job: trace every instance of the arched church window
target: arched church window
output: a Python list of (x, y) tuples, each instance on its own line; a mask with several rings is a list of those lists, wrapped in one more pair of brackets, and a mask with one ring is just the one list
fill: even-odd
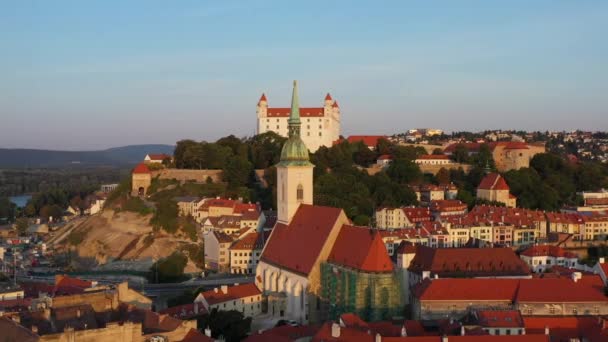
[(299, 202), (303, 201), (304, 195), (304, 190), (302, 185), (300, 183), (297, 188), (297, 199)]

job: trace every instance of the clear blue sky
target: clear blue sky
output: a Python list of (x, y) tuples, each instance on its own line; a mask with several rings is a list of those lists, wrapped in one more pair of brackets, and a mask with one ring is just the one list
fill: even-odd
[(239, 136), (252, 135), (255, 125), (255, 105), (262, 92), (266, 92), (271, 106), (288, 106), (292, 79), (299, 79), (302, 106), (320, 106), (327, 90), (339, 101), (343, 115), (343, 134), (390, 134), (416, 127), (435, 127), (450, 130), (479, 130), (488, 128), (608, 130), (608, 1), (512, 1), (149, 1), (21, 1), (0, 1), (0, 147), (26, 147), (79, 150), (145, 143), (170, 143), (183, 138), (211, 140), (230, 134)]

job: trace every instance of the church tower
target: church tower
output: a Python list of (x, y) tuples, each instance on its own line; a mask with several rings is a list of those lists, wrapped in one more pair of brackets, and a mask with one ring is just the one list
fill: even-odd
[(288, 139), (282, 148), (280, 162), (276, 165), (277, 171), (277, 197), (278, 221), (285, 224), (288, 224), (301, 203), (313, 205), (313, 169), (314, 165), (309, 161), (309, 154), (308, 149), (300, 137), (300, 129), (301, 125), (299, 107), (299, 102), (297, 90), (297, 81), (294, 81), (290, 115), (288, 121)]

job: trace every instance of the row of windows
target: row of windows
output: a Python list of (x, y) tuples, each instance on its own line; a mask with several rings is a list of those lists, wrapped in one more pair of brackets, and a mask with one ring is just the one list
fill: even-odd
[[(306, 118), (306, 122), (311, 122), (311, 119), (310, 118)], [(268, 122), (269, 124), (270, 120), (268, 117), (266, 120), (267, 124)], [(322, 118), (318, 118), (318, 119), (319, 124), (322, 120)], [(280, 120), (280, 118), (276, 118), (276, 122), (279, 122)], [(284, 118), (287, 119), (287, 118), (288, 117)]]

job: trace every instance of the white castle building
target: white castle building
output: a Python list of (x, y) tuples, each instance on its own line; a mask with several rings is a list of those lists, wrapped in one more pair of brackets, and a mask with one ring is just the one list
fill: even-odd
[[(337, 101), (333, 100), (329, 92), (325, 98), (323, 107), (307, 107), (299, 108), (301, 120), (301, 137), (307, 147), (311, 152), (315, 152), (321, 146), (331, 147), (334, 141), (338, 140), (340, 135), (340, 110)], [(291, 108), (287, 107), (283, 108), (273, 108), (268, 106), (268, 100), (263, 93), (257, 105), (257, 134), (260, 134), (271, 131), (288, 138), (288, 119), (290, 114)]]

